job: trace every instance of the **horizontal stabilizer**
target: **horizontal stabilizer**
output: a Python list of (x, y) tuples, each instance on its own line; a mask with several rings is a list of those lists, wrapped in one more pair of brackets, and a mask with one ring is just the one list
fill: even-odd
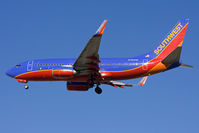
[(193, 68), (195, 67), (193, 66), (181, 63), (180, 66), (184, 67)]

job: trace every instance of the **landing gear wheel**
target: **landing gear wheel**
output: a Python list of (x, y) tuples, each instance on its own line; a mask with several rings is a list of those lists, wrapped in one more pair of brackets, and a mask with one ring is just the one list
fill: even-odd
[(25, 85), (24, 88), (27, 89), (30, 87), (27, 85)]
[(102, 93), (102, 89), (100, 87), (96, 87), (95, 90), (95, 91), (97, 94), (101, 94)]

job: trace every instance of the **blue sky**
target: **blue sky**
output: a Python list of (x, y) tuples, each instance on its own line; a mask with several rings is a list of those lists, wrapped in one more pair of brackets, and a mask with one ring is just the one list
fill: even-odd
[[(0, 1), (0, 44), (1, 48), (0, 57), (1, 61), (0, 70), (0, 132), (8, 133), (15, 132), (25, 133), (46, 132), (50, 133), (57, 132), (63, 133), (68, 132), (74, 133), (79, 132), (111, 133), (109, 132), (119, 133), (123, 132), (130, 133), (134, 132), (139, 133), (176, 133), (199, 132), (199, 119), (198, 74), (198, 47), (199, 23), (198, 8), (199, 2), (194, 0), (189, 0), (143, 1), (139, 0), (131, 1), (104, 0), (98, 1), (72, 1), (60, 0), (56, 1), (50, 0), (37, 0), (31, 1), (23, 0), (8, 0), (6, 1)], [(77, 57), (91, 36), (97, 29), (104, 19), (109, 19), (103, 36), (100, 49), (100, 57), (132, 57), (152, 50), (163, 38), (176, 23), (181, 18), (190, 18), (190, 23), (184, 40), (182, 54), (182, 62), (197, 66), (193, 69), (183, 68), (178, 68), (161, 74), (150, 76), (145, 86), (121, 89), (102, 85), (103, 95), (96, 95), (93, 88), (86, 92), (72, 92), (66, 91), (66, 82), (29, 82), (30, 90), (25, 90), (22, 84), (5, 75), (5, 71), (18, 63), (31, 59), (56, 58), (70, 58)], [(134, 79), (125, 82), (132, 83), (136, 83), (140, 79)]]

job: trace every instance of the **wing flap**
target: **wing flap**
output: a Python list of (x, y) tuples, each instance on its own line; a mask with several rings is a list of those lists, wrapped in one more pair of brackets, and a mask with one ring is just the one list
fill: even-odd
[(104, 84), (111, 85), (111, 86), (124, 88), (124, 86), (128, 87), (132, 87), (133, 85), (134, 84), (130, 84), (116, 81), (109, 81), (107, 82), (102, 83)]
[(103, 84), (107, 84), (115, 87), (119, 87), (124, 88), (124, 86), (129, 87), (136, 86), (140, 86), (141, 84), (141, 86), (145, 84), (148, 77), (149, 76), (145, 76), (145, 78), (144, 76), (138, 84), (130, 84), (116, 81), (110, 81), (101, 83)]

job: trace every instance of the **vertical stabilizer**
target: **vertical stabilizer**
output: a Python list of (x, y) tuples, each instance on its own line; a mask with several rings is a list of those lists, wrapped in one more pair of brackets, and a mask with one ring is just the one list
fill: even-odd
[(188, 24), (189, 24), (189, 20), (187, 19), (183, 19), (179, 21), (174, 27), (166, 36), (162, 42), (157, 46), (153, 52), (154, 56), (157, 58), (164, 60), (163, 62), (174, 62), (179, 61), (180, 56), (181, 52), (182, 45), (187, 28)]

